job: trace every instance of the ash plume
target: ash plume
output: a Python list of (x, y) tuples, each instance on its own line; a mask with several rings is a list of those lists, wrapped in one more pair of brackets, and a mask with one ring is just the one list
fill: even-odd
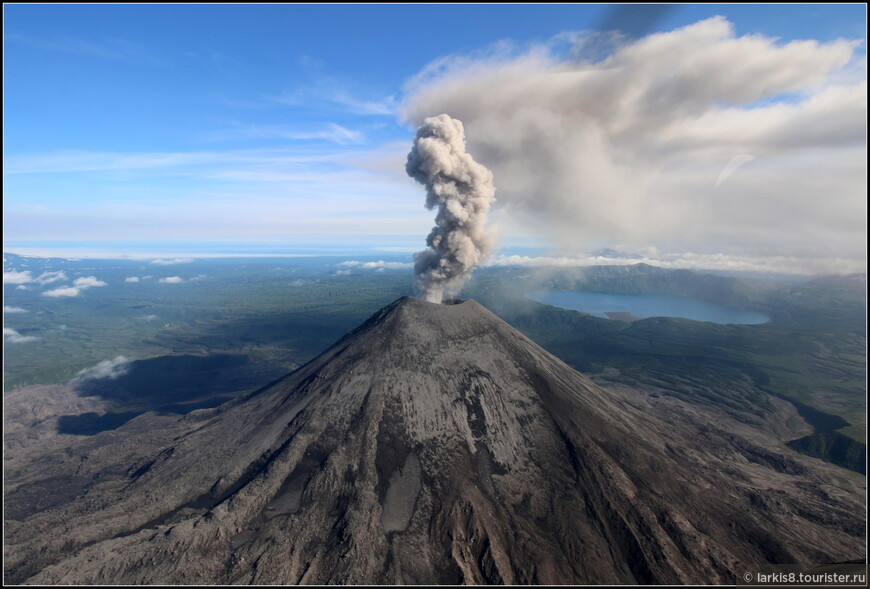
[(486, 214), (496, 198), (490, 170), (475, 161), (466, 151), (465, 135), (462, 122), (443, 114), (435, 117), (426, 118), (417, 132), (406, 166), (407, 174), (426, 187), (426, 207), (431, 210), (437, 207), (436, 224), (427, 238), (427, 249), (415, 254), (415, 287), (418, 297), (440, 304), (444, 296), (457, 294), (475, 267), (488, 255), (494, 240), (492, 234), (485, 229)]
[[(615, 43), (590, 47), (585, 35), (577, 34), (566, 53), (564, 35), (526, 49), (496, 45), (487, 53), (446, 57), (433, 62), (409, 83), (402, 117), (417, 125), (433, 113), (447, 112), (464, 122), (470, 152), (498, 178), (503, 230), (509, 234), (539, 233), (564, 252), (583, 252), (607, 245), (637, 249), (653, 246), (663, 251), (843, 259), (866, 261), (867, 232), (866, 133), (867, 94), (866, 65), (856, 41), (781, 40), (761, 35), (740, 35), (724, 17), (715, 17), (673, 30), (647, 35), (618, 14), (603, 25), (624, 30)], [(594, 62), (586, 56), (590, 49), (608, 51)], [(751, 154), (752, 164), (735, 166)]]

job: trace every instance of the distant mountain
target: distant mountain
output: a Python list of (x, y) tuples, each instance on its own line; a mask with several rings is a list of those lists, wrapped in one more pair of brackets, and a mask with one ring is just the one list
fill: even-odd
[(867, 274), (853, 274), (822, 277), (778, 289), (768, 294), (761, 302), (776, 320), (784, 324), (805, 326), (809, 325), (823, 327), (829, 330), (838, 329), (866, 336)]
[(598, 257), (620, 259), (638, 259), (642, 257), (641, 255), (633, 253), (624, 252), (610, 248), (601, 248), (591, 252), (589, 255), (593, 257)]
[(734, 584), (738, 575), (761, 563), (826, 563), (865, 558), (864, 498), (857, 482), (829, 476), (828, 466), (800, 455), (773, 451), (693, 411), (667, 415), (597, 386), (473, 301), (436, 305), (405, 297), (387, 306), (308, 364), (262, 389), (217, 408), (195, 411), (167, 426), (154, 414), (143, 414), (116, 430), (100, 433), (67, 450), (46, 455), (6, 476), (6, 582), (55, 584), (536, 583), (661, 583)]
[(685, 269), (671, 270), (640, 263), (631, 265), (595, 266), (561, 272), (549, 280), (544, 286), (550, 290), (578, 290), (613, 293), (653, 293), (678, 295), (737, 309), (750, 308), (758, 290), (756, 286), (747, 281), (736, 278), (696, 272)]

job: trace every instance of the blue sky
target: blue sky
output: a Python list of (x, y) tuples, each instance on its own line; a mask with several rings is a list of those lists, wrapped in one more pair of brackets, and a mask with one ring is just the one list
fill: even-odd
[[(576, 58), (578, 33), (617, 25), (625, 31), (623, 45), (657, 32), (671, 32), (720, 14), (731, 26), (734, 39), (758, 34), (779, 47), (797, 39), (812, 39), (823, 45), (845, 39), (854, 41), (845, 58), (832, 57), (820, 67), (819, 79), (750, 98), (731, 106), (748, 111), (770, 103), (782, 109), (813, 100), (809, 87), (853, 86), (866, 77), (864, 5), (691, 5), (620, 13), (615, 5), (402, 5), (345, 6), (341, 5), (6, 5), (4, 12), (4, 248), (80, 243), (143, 244), (263, 243), (277, 247), (342, 243), (394, 250), (422, 246), (434, 214), (423, 209), (424, 191), (405, 176), (403, 166), (416, 126), (427, 105), (440, 109), (454, 73), (494, 67), (547, 50), (547, 67)], [(504, 245), (551, 245), (564, 250), (609, 246), (727, 250), (744, 245), (771, 253), (807, 254), (817, 248), (797, 248), (789, 240), (761, 244), (748, 229), (732, 242), (724, 234), (702, 244), (695, 235), (675, 240), (614, 224), (613, 233), (551, 243), (546, 219), (528, 220), (496, 172), (495, 184), (507, 197), (494, 216)], [(825, 256), (861, 256), (835, 239), (820, 249)], [(469, 130), (486, 128), (474, 119), (466, 125), (470, 147), (476, 146)], [(843, 202), (842, 218), (855, 217), (857, 205)], [(598, 58), (605, 58), (617, 45), (604, 45)], [(854, 152), (853, 138), (842, 141)], [(827, 225), (823, 235), (837, 234)]]

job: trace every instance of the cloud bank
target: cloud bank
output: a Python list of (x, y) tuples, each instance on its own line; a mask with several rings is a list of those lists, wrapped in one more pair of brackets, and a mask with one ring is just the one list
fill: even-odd
[(173, 259), (156, 259), (151, 261), (151, 264), (160, 265), (172, 265), (188, 263), (191, 263), (195, 260), (192, 258), (177, 258)]
[(364, 269), (404, 269), (413, 268), (415, 264), (408, 262), (392, 262), (380, 260), (376, 261), (365, 262), (354, 260), (349, 260), (338, 264), (341, 266)]
[(178, 276), (172, 276), (170, 277), (165, 277), (158, 280), (159, 283), (168, 284), (176, 284), (183, 283), (184, 279)]
[(609, 242), (641, 247), (655, 244), (662, 249), (776, 255), (819, 255), (866, 258), (866, 66), (853, 60), (855, 41), (795, 41), (783, 44), (761, 35), (736, 36), (732, 25), (720, 16), (670, 32), (655, 34), (620, 46), (598, 62), (582, 57), (590, 39), (576, 36), (570, 56), (558, 55), (550, 46), (538, 46), (524, 52), (503, 51), (477, 58), (454, 56), (436, 61), (410, 82), (403, 114), (415, 126), (434, 114), (445, 113), (464, 122), (469, 152), (492, 171), (499, 187), (499, 204), (511, 216), (545, 229), (562, 247), (587, 250)]
[(32, 278), (29, 271), (4, 271), (3, 276), (3, 284), (26, 284), (32, 282)]

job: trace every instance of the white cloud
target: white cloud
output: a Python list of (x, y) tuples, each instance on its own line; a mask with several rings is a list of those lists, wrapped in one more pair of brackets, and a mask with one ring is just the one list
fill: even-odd
[(115, 379), (126, 374), (129, 370), (131, 362), (132, 361), (123, 356), (118, 356), (111, 360), (105, 360), (92, 367), (84, 369), (78, 372), (77, 376), (83, 380), (94, 379)]
[(184, 282), (184, 279), (178, 276), (172, 276), (170, 277), (160, 278), (158, 282), (165, 284), (178, 284)]
[(93, 276), (87, 277), (82, 277), (75, 279), (73, 283), (75, 287), (84, 289), (86, 288), (107, 286), (106, 282), (99, 280)]
[(4, 341), (7, 343), (22, 343), (34, 341), (38, 339), (37, 337), (33, 336), (22, 336), (20, 333), (13, 329), (4, 327), (3, 329)]
[[(418, 126), (427, 117), (445, 113), (464, 122), (470, 154), (493, 171), (499, 205), (510, 217), (553, 237), (559, 245), (579, 252), (613, 242), (699, 251), (760, 252), (866, 259), (866, 72), (849, 70), (856, 42), (779, 41), (759, 35), (736, 36), (732, 25), (719, 16), (667, 33), (657, 34), (623, 45), (602, 61), (564, 60), (546, 46), (537, 46), (521, 54), (499, 51), (486, 58), (450, 57), (436, 61), (409, 83), (404, 116)], [(724, 170), (738, 157), (751, 164)]]
[(483, 265), (488, 266), (557, 267), (575, 267), (609, 265), (630, 265), (642, 263), (668, 269), (681, 269), (767, 273), (801, 275), (847, 274), (866, 272), (866, 262), (856, 260), (837, 258), (816, 258), (781, 256), (744, 256), (719, 253), (711, 254), (686, 252), (670, 254), (653, 254), (646, 256), (617, 257), (587, 255), (547, 256), (496, 255)]
[(367, 140), (365, 134), (361, 131), (350, 129), (335, 123), (326, 123), (321, 129), (304, 131), (298, 129), (275, 125), (267, 126), (252, 125), (211, 134), (210, 137), (217, 140), (238, 139), (263, 139), (276, 138), (294, 140), (322, 140), (338, 144), (343, 146), (363, 143)]
[(73, 282), (73, 287), (59, 288), (41, 293), (45, 296), (54, 297), (76, 297), (84, 290), (89, 288), (107, 286), (106, 282), (99, 280), (94, 276), (76, 278)]
[(131, 276), (133, 277), (126, 277), (125, 280), (126, 283), (135, 283), (140, 282), (140, 278), (136, 276)]
[(25, 309), (19, 307), (9, 306), (5, 306), (4, 304), (4, 313), (13, 314), (17, 314), (26, 313), (29, 312)]
[(3, 284), (25, 284), (33, 281), (29, 270), (21, 272), (17, 271), (4, 271), (3, 276)]
[(142, 316), (143, 321), (148, 322), (149, 322), (153, 321), (159, 318), (156, 314), (151, 314), (143, 317)]
[(364, 269), (402, 269), (413, 268), (414, 264), (410, 262), (391, 262), (380, 260), (379, 261), (365, 262), (353, 260), (349, 260), (340, 263), (339, 265), (348, 267)]
[(52, 297), (76, 297), (81, 293), (82, 289), (78, 287), (65, 287), (43, 292), (42, 295)]
[(68, 276), (62, 271), (54, 271), (52, 272), (45, 272), (41, 274), (41, 275), (34, 279), (34, 282), (38, 283), (43, 286), (49, 284), (60, 281), (68, 280)]
[(151, 261), (152, 264), (159, 265), (171, 265), (180, 264), (191, 263), (195, 260), (192, 258), (176, 258), (171, 260), (163, 259), (156, 259)]

